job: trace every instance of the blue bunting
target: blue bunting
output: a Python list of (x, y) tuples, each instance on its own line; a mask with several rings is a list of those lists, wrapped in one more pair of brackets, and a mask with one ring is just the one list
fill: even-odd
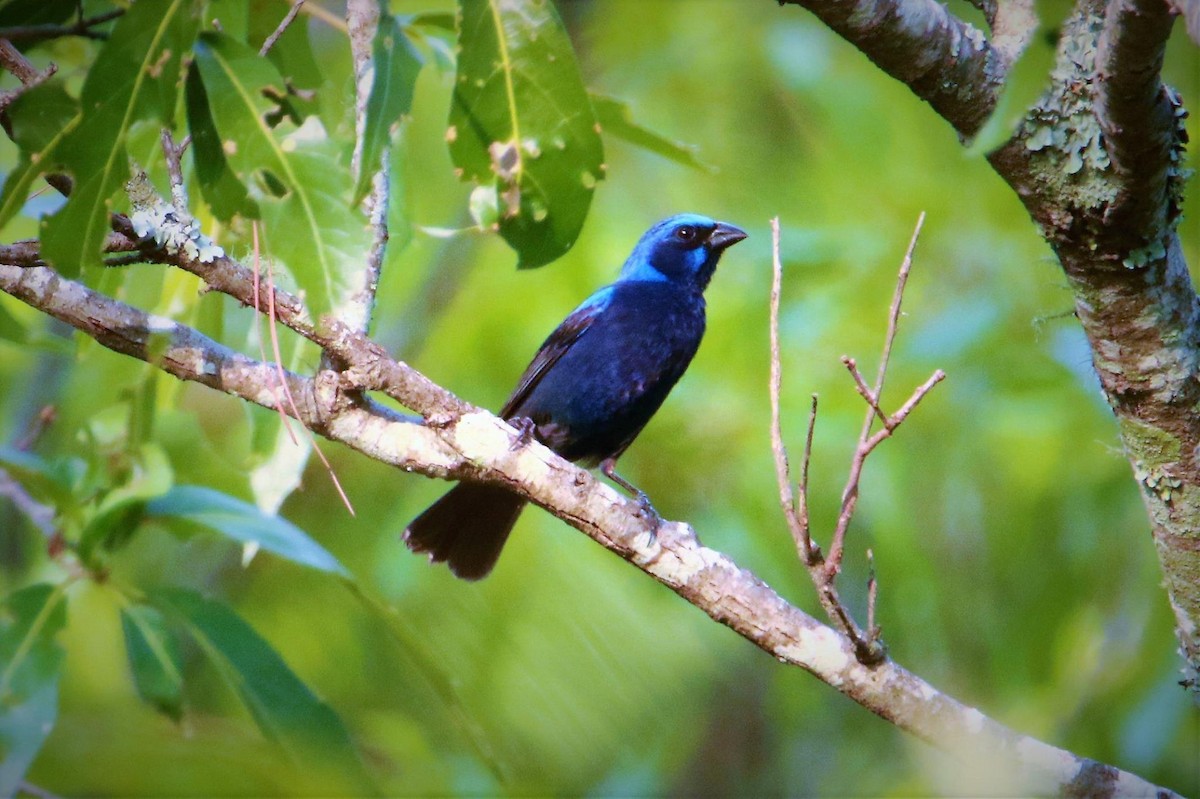
[[(644, 495), (614, 472), (615, 462), (651, 418), (691, 362), (705, 330), (705, 291), (723, 251), (747, 236), (741, 229), (697, 214), (679, 214), (657, 223), (642, 236), (614, 283), (595, 292), (575, 309), (544, 342), (499, 414), (569, 460), (593, 466), (638, 497), (648, 511), (654, 513)], [(411, 551), (428, 553), (433, 562), (445, 562), (459, 578), (477, 580), (489, 574), (526, 501), (499, 485), (462, 482), (415, 519), (406, 529), (404, 539)]]

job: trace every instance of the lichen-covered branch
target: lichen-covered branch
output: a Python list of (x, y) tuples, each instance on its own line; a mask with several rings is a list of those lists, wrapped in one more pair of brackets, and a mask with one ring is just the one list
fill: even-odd
[(1160, 241), (1172, 220), (1180, 213), (1171, 172), (1179, 169), (1180, 149), (1176, 118), (1183, 113), (1181, 101), (1160, 79), (1167, 39), (1175, 19), (1162, 0), (1117, 0), (1108, 6), (1103, 27), (1097, 43), (1097, 80), (1095, 86), (1095, 112), (1112, 165), (1118, 193), (1106, 211), (1108, 225), (1117, 228), (1131, 228), (1151, 234), (1143, 244)]
[[(406, 397), (403, 385), (422, 387), (423, 376), (387, 388), (410, 406), (425, 406), (426, 424), (416, 423), (344, 390), (345, 378), (325, 371), (314, 378), (286, 375), (302, 424), (381, 462), (432, 476), (479, 479), (503, 483), (568, 522), (781, 661), (804, 669), (871, 711), (973, 766), (984, 764), (1009, 780), (1010, 793), (1103, 796), (1147, 795), (1176, 796), (1129, 773), (1079, 757), (1013, 731), (960, 703), (891, 661), (871, 668), (858, 662), (848, 640), (788, 603), (766, 584), (722, 554), (701, 545), (688, 524), (663, 523), (652, 537), (650, 524), (635, 503), (536, 442), (522, 441), (521, 434), (493, 415), (462, 402), (439, 406), (425, 395)], [(144, 312), (64, 278), (47, 267), (22, 267), (0, 263), (0, 290), (80, 330), (110, 349), (152, 363), (169, 373), (271, 408), (276, 406), (277, 367), (241, 355), (176, 322)], [(351, 337), (340, 339), (338, 357), (355, 364), (377, 364), (377, 378), (416, 372), (382, 355), (368, 340)], [(215, 276), (232, 271), (227, 284), (236, 287), (240, 268), (228, 263), (215, 266)], [(328, 335), (309, 331), (318, 340)]]

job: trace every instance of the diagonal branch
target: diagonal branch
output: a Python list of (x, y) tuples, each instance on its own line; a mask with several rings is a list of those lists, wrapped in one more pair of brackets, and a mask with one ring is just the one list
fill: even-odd
[[(416, 424), (368, 401), (345, 401), (335, 376), (325, 372), (315, 378), (287, 375), (303, 425), (382, 462), (431, 476), (479, 479), (502, 483), (568, 522), (779, 660), (804, 669), (878, 715), (967, 762), (999, 762), (1012, 771), (1014, 794), (1094, 795), (1097, 785), (1169, 798), (1176, 795), (1126, 772), (1080, 757), (1019, 734), (951, 698), (891, 661), (868, 668), (857, 661), (849, 641), (787, 602), (763, 582), (718, 551), (701, 546), (689, 525), (665, 522), (651, 538), (649, 521), (640, 514), (637, 504), (537, 443), (520, 443), (520, 434), (495, 416), (462, 403), (446, 407), (438, 424)], [(78, 329), (110, 349), (147, 361), (182, 379), (198, 382), (267, 407), (274, 407), (275, 367), (234, 352), (183, 325), (136, 309), (41, 267), (26, 268), (0, 264), (0, 289)], [(357, 356), (345, 351), (339, 357), (366, 362), (386, 357), (369, 351)], [(393, 360), (379, 372), (413, 371)], [(360, 339), (346, 348), (370, 350), (370, 342)], [(428, 397), (418, 397), (405, 404), (427, 405)]]

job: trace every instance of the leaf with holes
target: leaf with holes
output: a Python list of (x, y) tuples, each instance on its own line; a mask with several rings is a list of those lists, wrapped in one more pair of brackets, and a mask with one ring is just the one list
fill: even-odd
[(595, 119), (566, 30), (549, 0), (460, 0), (460, 51), (447, 136), (452, 160), (466, 179), (494, 186), (500, 202), (500, 233), (518, 255), (519, 268), (538, 267), (558, 258), (572, 246), (582, 228), (597, 181), (603, 177), (603, 150)]
[(347, 292), (351, 277), (365, 261), (370, 239), (366, 223), (350, 206), (352, 187), (349, 172), (316, 117), (308, 117), (299, 128), (293, 128), (281, 103), (267, 99), (285, 97), (284, 81), (273, 64), (245, 45), (225, 36), (210, 33), (201, 35), (194, 54), (219, 138), (230, 168), (256, 201), (265, 226), (266, 255), (284, 262), (316, 318), (336, 306)]

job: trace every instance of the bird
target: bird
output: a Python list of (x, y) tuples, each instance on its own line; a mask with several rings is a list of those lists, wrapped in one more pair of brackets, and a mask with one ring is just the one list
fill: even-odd
[[(725, 250), (748, 236), (740, 227), (687, 212), (660, 220), (641, 236), (615, 281), (591, 294), (546, 338), (498, 415), (562, 457), (590, 468), (599, 465), (601, 473), (630, 493), (657, 520), (646, 495), (615, 472), (615, 463), (653, 416), (693, 359), (706, 327), (705, 291)], [(490, 574), (527, 500), (498, 484), (462, 481), (409, 523), (402, 538), (412, 552), (428, 554), (432, 562), (445, 562), (456, 577), (473, 581)]]

